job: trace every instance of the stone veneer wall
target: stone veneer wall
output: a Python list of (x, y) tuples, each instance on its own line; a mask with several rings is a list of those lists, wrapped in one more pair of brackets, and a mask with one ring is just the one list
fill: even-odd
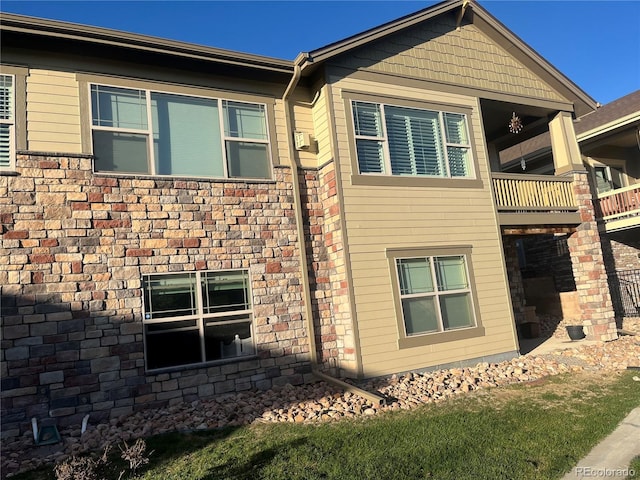
[(325, 243), (324, 231), (325, 227), (323, 206), (320, 197), (320, 191), (325, 192), (325, 185), (320, 185), (319, 173), (317, 169), (301, 169), (300, 174), (304, 228), (306, 238), (307, 258), (315, 336), (317, 359), (322, 369), (329, 370), (334, 374), (338, 359), (335, 328), (332, 319), (332, 293), (330, 279), (332, 265), (328, 258), (327, 247)]
[(517, 324), (525, 322), (525, 308), (526, 302), (523, 282), (520, 268), (518, 260), (518, 254), (516, 246), (517, 237), (513, 236), (503, 236), (502, 239), (505, 258), (505, 263), (508, 277), (515, 322)]
[[(640, 269), (640, 249), (634, 245), (624, 243), (615, 239), (615, 234), (601, 234), (605, 248), (605, 261), (610, 262), (612, 270), (635, 270)], [(635, 241), (637, 245), (640, 244), (640, 234), (637, 229), (634, 233), (639, 236)]]
[(554, 287), (557, 292), (571, 292), (576, 290), (572, 265), (567, 244), (567, 235), (539, 234), (535, 235), (530, 235), (523, 238), (523, 245), (525, 252), (526, 264), (523, 269), (522, 275), (526, 278), (549, 277), (553, 278)]
[[(93, 421), (121, 415), (149, 406), (160, 406), (224, 393), (291, 383), (298, 384), (310, 379), (309, 348), (303, 314), (299, 259), (290, 168), (275, 168), (274, 181), (242, 182), (169, 178), (159, 179), (92, 174), (91, 158), (25, 153), (18, 155), (16, 176), (0, 176), (0, 273), (2, 320), (2, 439), (7, 439), (27, 431), (31, 417), (62, 425), (79, 424), (84, 414), (91, 412)], [(141, 275), (149, 273), (246, 268), (250, 270), (254, 315), (254, 335), (259, 354), (244, 360), (155, 374), (145, 374), (143, 346)]]
[(343, 215), (338, 190), (334, 161), (322, 166), (318, 173), (319, 183), (319, 200), (322, 205), (324, 219), (323, 238), (326, 254), (325, 270), (328, 275), (327, 291), (331, 292), (331, 311), (326, 313), (321, 317), (322, 329), (335, 339), (335, 347), (330, 343), (331, 350), (328, 357), (337, 359), (338, 375), (353, 378), (358, 375), (356, 352), (356, 336), (351, 309), (350, 291), (343, 225)]
[(569, 252), (571, 257), (581, 313), (581, 319), (588, 337), (605, 341), (617, 338), (617, 328), (609, 289), (600, 236), (595, 218), (591, 191), (586, 173), (573, 172), (573, 187), (581, 218), (582, 223), (578, 226), (577, 231), (569, 236), (568, 241)]
[(601, 233), (605, 265), (607, 270), (611, 295), (619, 325), (623, 325), (622, 318), (640, 316), (640, 310), (638, 310), (638, 296), (640, 292), (640, 235), (637, 228), (625, 231), (610, 233)]

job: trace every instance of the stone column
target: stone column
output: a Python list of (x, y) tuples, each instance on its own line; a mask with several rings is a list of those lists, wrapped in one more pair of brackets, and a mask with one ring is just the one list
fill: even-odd
[(570, 112), (559, 112), (549, 123), (549, 128), (556, 175), (573, 175), (573, 187), (582, 222), (578, 227), (576, 232), (569, 236), (568, 245), (581, 313), (581, 320), (588, 338), (607, 341), (617, 338), (617, 330), (604, 261), (601, 240), (596, 221), (592, 194), (576, 138)]
[(581, 318), (587, 338), (606, 341), (617, 339), (617, 330), (612, 302), (607, 279), (607, 274), (604, 263), (601, 240), (596, 221), (591, 192), (586, 172), (573, 172), (573, 187), (582, 222), (577, 229), (568, 239), (568, 244), (578, 296), (578, 300), (581, 312)]

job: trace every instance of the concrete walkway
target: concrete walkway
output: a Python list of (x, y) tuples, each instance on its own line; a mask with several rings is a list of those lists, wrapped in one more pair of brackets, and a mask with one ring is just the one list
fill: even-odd
[(585, 345), (594, 345), (602, 342), (598, 340), (589, 340), (585, 339), (574, 341), (567, 339), (553, 337), (548, 338), (519, 339), (520, 349), (521, 353), (531, 355), (542, 355), (552, 353), (566, 349), (579, 347)]
[(640, 407), (633, 410), (618, 426), (614, 431), (599, 444), (570, 471), (562, 480), (571, 480), (597, 478), (616, 479), (623, 479), (630, 475), (629, 464), (634, 457), (640, 455)]

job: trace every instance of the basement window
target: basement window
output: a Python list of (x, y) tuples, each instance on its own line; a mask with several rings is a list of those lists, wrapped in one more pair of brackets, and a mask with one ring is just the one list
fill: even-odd
[(256, 354), (252, 330), (252, 310), (248, 270), (231, 270), (148, 275), (143, 276), (143, 284), (145, 308), (144, 320), (145, 352), (147, 371), (175, 367), (190, 366), (251, 356)]

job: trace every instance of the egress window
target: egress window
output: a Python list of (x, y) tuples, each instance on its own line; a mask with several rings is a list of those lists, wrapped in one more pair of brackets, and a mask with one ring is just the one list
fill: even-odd
[(12, 75), (0, 74), (0, 171), (5, 170), (11, 170), (14, 164), (15, 150), (15, 77)]
[(473, 177), (470, 141), (466, 114), (427, 110), (360, 101), (352, 101), (352, 107), (356, 146), (356, 152), (360, 174), (429, 177), (438, 178)]
[(144, 325), (146, 364), (148, 370), (200, 364), (249, 356), (255, 353), (252, 330), (252, 310), (248, 271), (243, 270), (147, 275), (143, 276), (143, 285), (145, 306)]
[(218, 99), (164, 93), (146, 90), (114, 87), (93, 84), (91, 88), (92, 136), (96, 171), (166, 175), (194, 176), (228, 178), (271, 178), (271, 166), (265, 105)]

